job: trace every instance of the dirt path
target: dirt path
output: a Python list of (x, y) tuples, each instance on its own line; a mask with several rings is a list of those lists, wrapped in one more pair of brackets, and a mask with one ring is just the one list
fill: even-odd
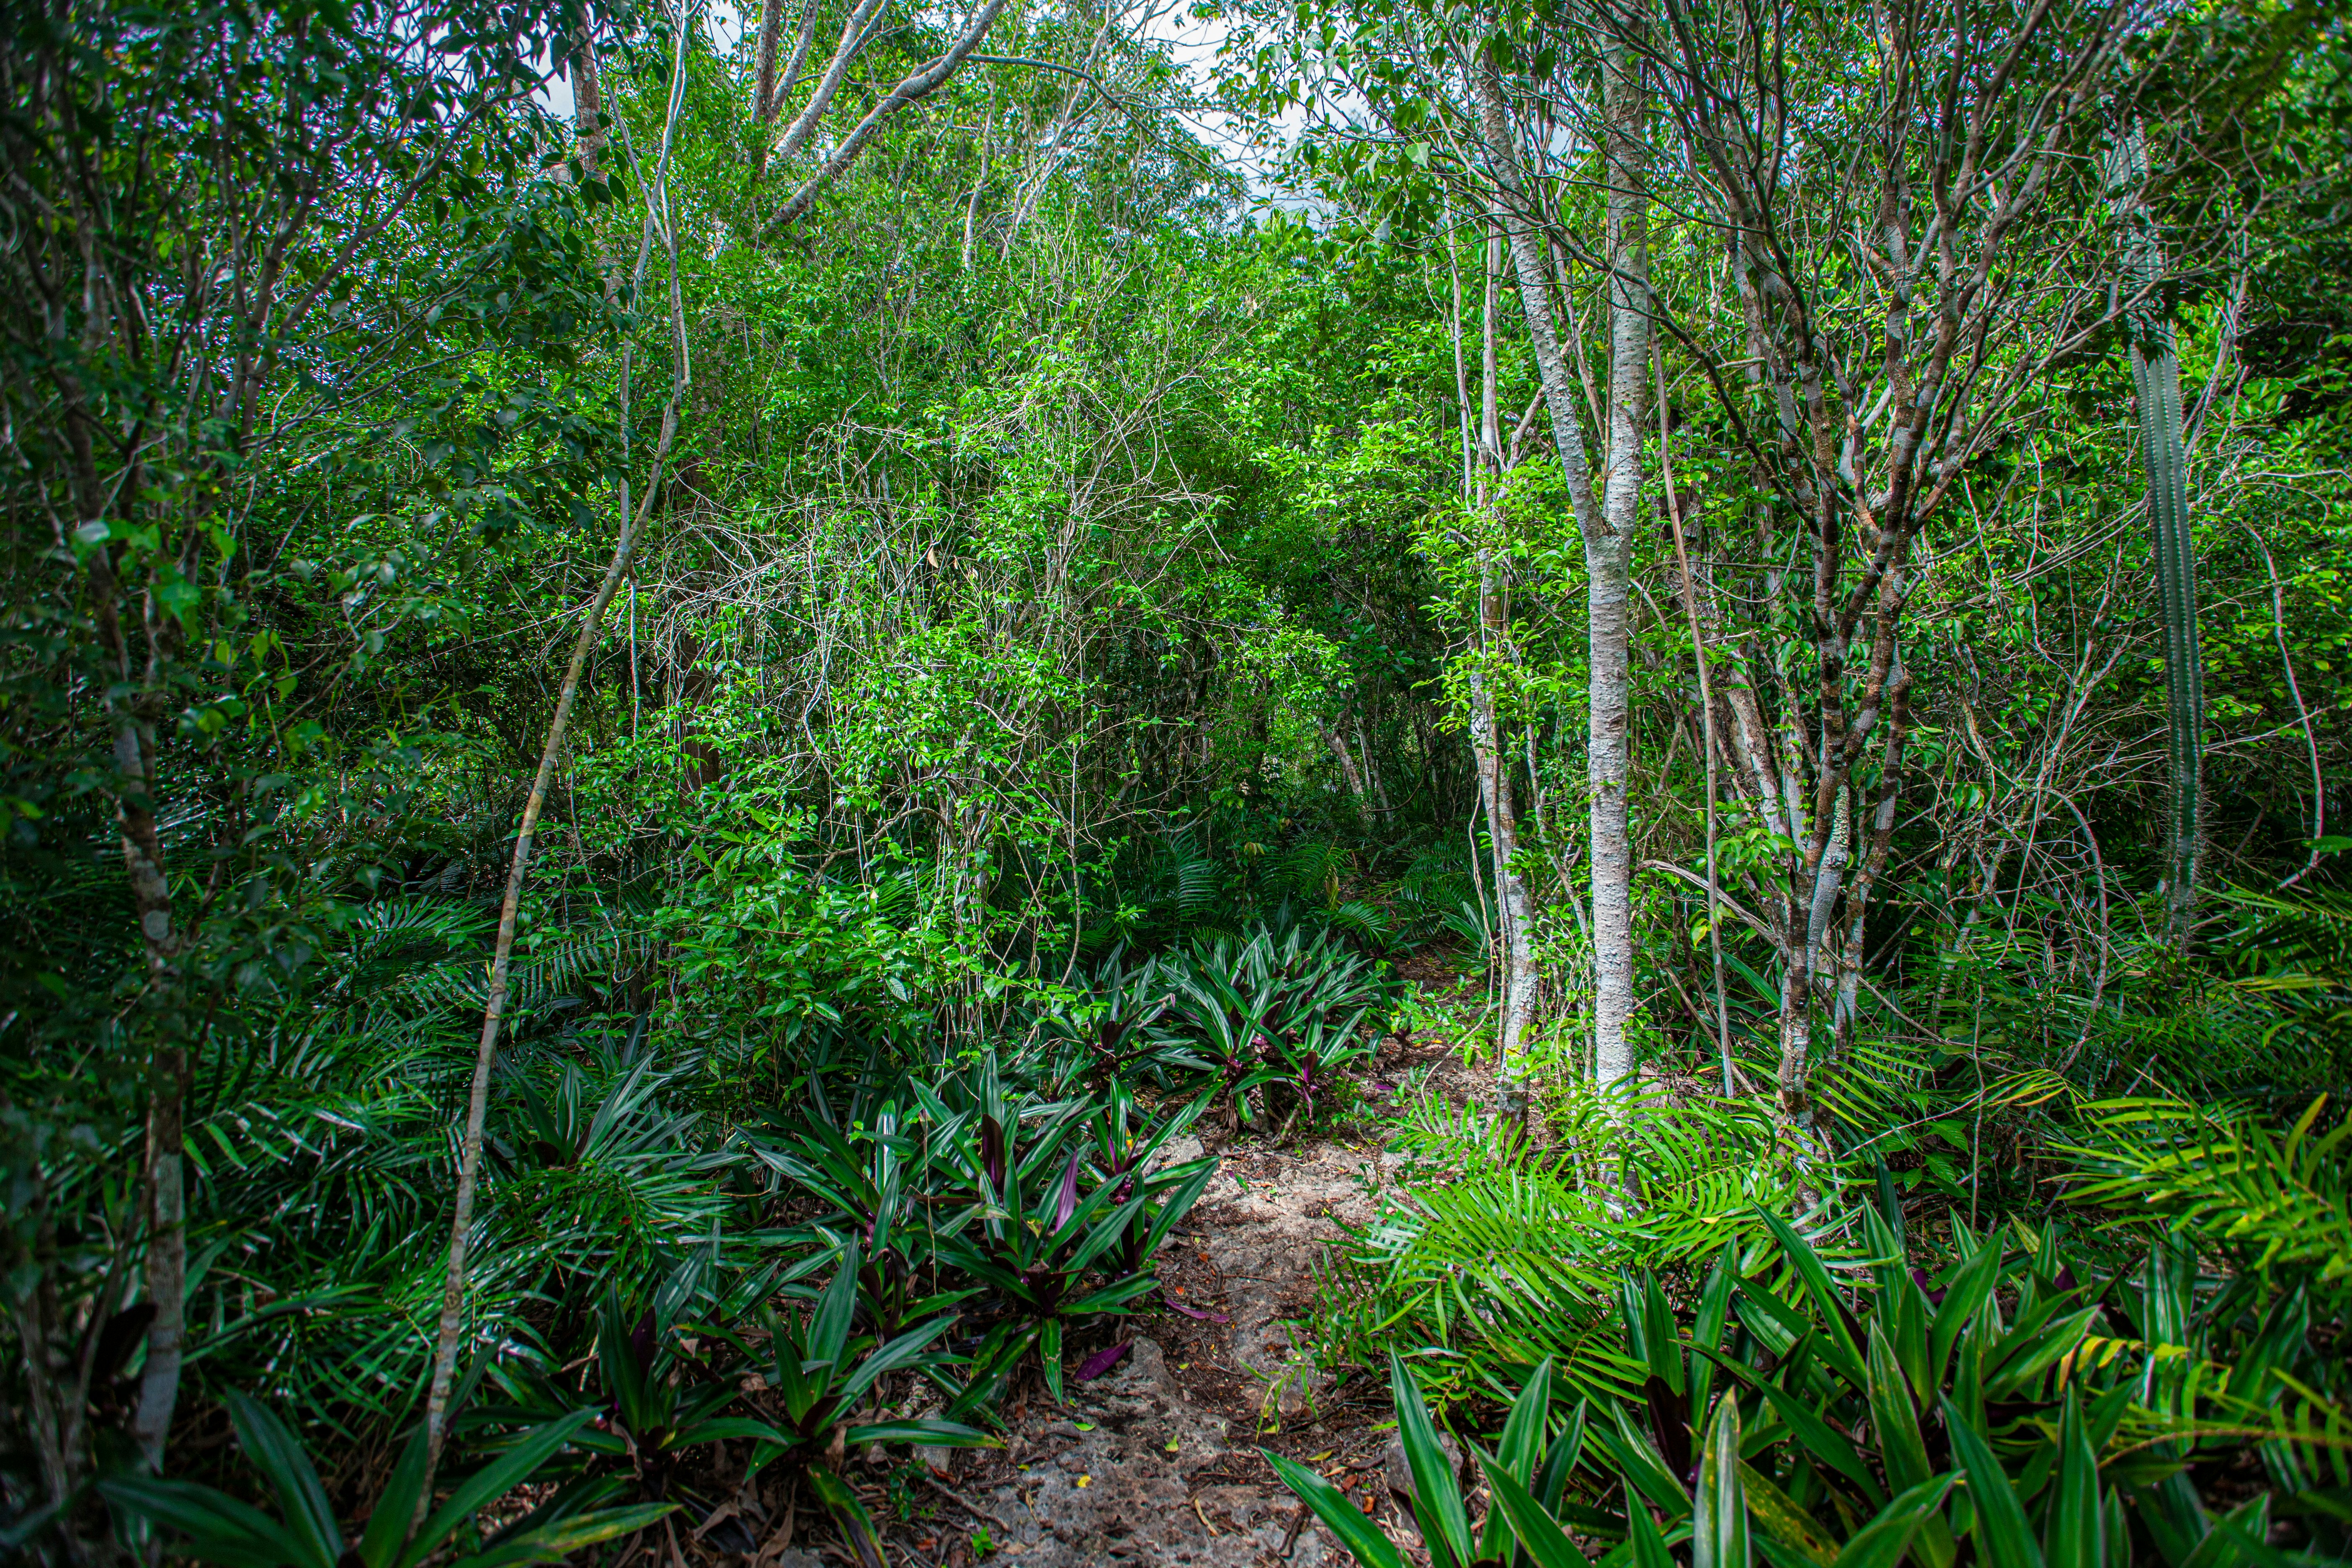
[[(1349, 1562), (1263, 1461), (1261, 1446), (1307, 1462), (1391, 1518), (1382, 1463), (1390, 1439), (1384, 1380), (1357, 1377), (1336, 1386), (1317, 1372), (1297, 1325), (1314, 1317), (1318, 1263), (1341, 1226), (1370, 1220), (1395, 1160), (1376, 1141), (1377, 1099), (1360, 1123), (1280, 1150), (1241, 1140), (1222, 1149), (1210, 1189), (1160, 1256), (1166, 1301), (1116, 1326), (1131, 1348), (1112, 1373), (1070, 1388), (1072, 1405), (1056, 1410), (1040, 1395), (1007, 1413), (1011, 1439), (1003, 1452), (932, 1453), (934, 1518), (898, 1532), (919, 1563), (958, 1568), (976, 1563), (970, 1533), (984, 1527), (993, 1550), (984, 1561), (1032, 1568), (1096, 1568), (1101, 1564), (1195, 1563), (1219, 1568), (1336, 1568)], [(1442, 1040), (1385, 1041), (1381, 1057), (1359, 1076), (1370, 1098), (1412, 1073), (1458, 1100), (1481, 1090)], [(1198, 1157), (1181, 1146), (1171, 1160)]]

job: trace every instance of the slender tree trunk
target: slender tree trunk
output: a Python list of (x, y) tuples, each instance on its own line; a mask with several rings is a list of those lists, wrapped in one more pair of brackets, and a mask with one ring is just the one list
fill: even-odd
[[(625, 478), (620, 490), (620, 526), (611, 563), (584, 611), (533, 783), (522, 813), (497, 932), (482, 1032), (469, 1091), (446, 1273), (445, 1293), (426, 1404), (427, 1454), (425, 1474), (409, 1526), (412, 1534), (429, 1511), (433, 1498), (432, 1481), (446, 1441), (449, 1403), (465, 1320), (468, 1258), (489, 1083), (509, 993), (511, 957), (529, 858), (588, 658), (595, 646), (604, 615), (630, 571), (636, 538), (661, 489), (661, 476), (677, 432), (679, 410), (691, 381), (691, 365), (678, 279), (676, 230), (663, 218), (667, 206), (666, 184), (684, 90), (686, 28), (682, 19), (677, 26), (676, 57), (662, 141), (652, 179), (646, 184), (646, 212), (633, 288), (639, 292), (654, 232), (659, 227), (667, 251), (673, 381), (642, 496), (633, 510)], [(622, 366), (624, 457), (626, 462), (628, 357), (625, 351)]]
[(1367, 783), (1383, 815), (1393, 814), (1393, 808), (1379, 763), (1377, 753), (1369, 742), (1365, 724), (1360, 714), (1354, 720), (1356, 748)]
[(1644, 104), (1639, 73), (1620, 50), (1612, 53), (1608, 75), (1611, 290), (1613, 301), (1612, 391), (1605, 498), (1596, 498), (1579, 413), (1580, 384), (1561, 340), (1561, 322), (1551, 300), (1546, 243), (1538, 233), (1498, 74), (1489, 60), (1476, 71), (1483, 129), (1547, 410), (1587, 556), (1590, 668), (1588, 759), (1593, 946), (1595, 954), (1594, 1067), (1597, 1080), (1607, 1085), (1633, 1070), (1624, 1028), (1633, 1010), (1633, 973), (1630, 897), (1632, 865), (1626, 791), (1628, 762), (1630, 547), (1641, 486), (1640, 455), (1651, 321), (1647, 286), (1646, 205), (1635, 185), (1641, 173), (1638, 141)]
[(1629, 816), (1631, 544), (1638, 521), (1653, 325), (1642, 140), (1647, 104), (1641, 63), (1622, 43), (1612, 43), (1603, 60), (1612, 355), (1609, 399), (1609, 455), (1601, 503), (1601, 528), (1586, 534), (1589, 603), (1591, 834), (1596, 965), (1595, 1070), (1603, 1085), (1627, 1078), (1637, 1067), (1626, 1032), (1635, 1006), (1631, 898), (1633, 864)]
[(777, 97), (777, 66), (783, 6), (782, 0), (763, 0), (755, 48), (755, 93), (753, 110), (755, 123), (763, 127), (770, 121)]
[(1324, 731), (1327, 745), (1339, 765), (1343, 778), (1351, 795), (1361, 805), (1366, 802), (1366, 789), (1355, 759), (1339, 729), (1335, 727)]
[(602, 122), (601, 82), (593, 38), (583, 38), (574, 54), (572, 67), (576, 145), (583, 170), (592, 178), (599, 174), (601, 152), (606, 140)]
[(1718, 865), (1718, 747), (1708, 645), (1700, 606), (1700, 595), (1685, 531), (1681, 500), (1675, 482), (1670, 451), (1669, 401), (1663, 353), (1654, 342), (1657, 379), (1657, 409), (1661, 467), (1685, 613), (1692, 639), (1702, 718), (1701, 743), (1706, 785), (1705, 842), (1706, 913), (1716, 1008), (1716, 1029), (1723, 1096), (1734, 1094), (1737, 1081), (1730, 1047), (1726, 976), (1720, 930)]
[[(1518, 811), (1509, 757), (1489, 689), (1486, 694), (1487, 740), (1494, 754), (1486, 771), (1490, 799), (1490, 825), (1497, 872), (1498, 903), (1504, 917), (1506, 973), (1499, 1044), (1498, 1092), (1503, 1114), (1522, 1121), (1526, 1113), (1527, 1040), (1537, 1011), (1538, 978), (1534, 952), (1533, 900), (1524, 875), (1519, 868)], [(1490, 559), (1482, 576), (1481, 614), (1486, 645), (1499, 658), (1507, 652), (1509, 636), (1499, 570)]]
[[(134, 693), (115, 715), (114, 756), (119, 839), (147, 963), (147, 1011), (155, 1035), (149, 1059), (142, 1175), (145, 1199), (145, 1287), (153, 1310), (131, 1435), (149, 1470), (160, 1470), (176, 1403), (184, 1350), (186, 1253), (183, 1111), (190, 1079), (179, 967), (185, 937), (177, 926), (152, 801), (154, 735)], [(100, 640), (126, 686), (140, 683), (121, 616), (122, 589), (109, 546), (101, 546), (89, 558), (90, 596)], [(103, 503), (87, 441), (77, 438), (73, 449), (78, 494), (87, 516), (101, 517)], [(68, 426), (76, 437), (86, 437), (86, 424), (77, 419)]]
[(188, 1079), (188, 1052), (176, 1044), (156, 1050), (151, 1079), (147, 1134), (146, 1182), (150, 1206), (146, 1284), (148, 1299), (154, 1306), (132, 1435), (149, 1468), (160, 1471), (173, 1415), (184, 1353), (186, 1268), (184, 1114)]
[[(1472, 739), (1496, 873), (1496, 908), (1501, 937), (1502, 997), (1498, 1032), (1497, 1115), (1517, 1123), (1525, 1121), (1525, 1040), (1535, 1013), (1538, 980), (1534, 958), (1532, 900), (1517, 863), (1518, 818), (1507, 750), (1495, 703), (1493, 680), (1509, 643), (1503, 570), (1490, 542), (1482, 538), (1477, 550), (1479, 627), (1471, 676)], [(1499, 397), (1498, 333), (1503, 240), (1499, 225), (1491, 228), (1485, 247), (1479, 447), (1474, 502), (1482, 531), (1500, 527), (1502, 489), (1507, 481)]]
[[(606, 611), (627, 574), (638, 532), (658, 490), (658, 475), (676, 431), (677, 405), (675, 395), (665, 414), (651, 478), (634, 515), (625, 516), (613, 560), (602, 583), (585, 608), (530, 793), (526, 800), (501, 907), (482, 1030), (470, 1090), (461, 1151), (444, 1298), (426, 1411), (429, 1475), (446, 1440), (449, 1399), (465, 1318), (467, 1261), (481, 1157), (488, 1087), (509, 992), (510, 965), (521, 896), (537, 825), (545, 805), (588, 658), (593, 650)], [(429, 1485), (418, 1500), (421, 1512), (431, 1499)]]
[(793, 90), (806, 64), (818, 20), (818, 8), (814, 0), (802, 0), (802, 23), (790, 58), (779, 72), (778, 58), (783, 0), (763, 0), (761, 28), (756, 47), (755, 78), (753, 174), (755, 180), (762, 174), (771, 152), (769, 129), (779, 115), (785, 98)]

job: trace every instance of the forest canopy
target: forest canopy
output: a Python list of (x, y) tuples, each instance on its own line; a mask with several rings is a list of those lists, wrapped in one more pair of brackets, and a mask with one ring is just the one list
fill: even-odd
[(1329, 1563), (1895, 1565), (2337, 1562), (2352, 1519), (2352, 37), (2308, 0), (2040, 0), (1832, 8), (1767, 0), (1201, 0), (1197, 6), (687, 0), (0, 0), (0, 1281), (16, 1349), (0, 1373), (0, 1545), (41, 1563), (778, 1561), (798, 1537), (862, 1564), (975, 1563), (1019, 1542), (940, 1457), (1008, 1466), (1028, 1417), (1213, 1320), (1165, 1270), (1255, 1159), (1376, 1149), (1362, 1216), (1318, 1231), (1296, 1377), (1396, 1425), (1388, 1492), (1355, 1479), (1271, 1382), (1260, 1436), (1181, 1468), (1282, 1491)]

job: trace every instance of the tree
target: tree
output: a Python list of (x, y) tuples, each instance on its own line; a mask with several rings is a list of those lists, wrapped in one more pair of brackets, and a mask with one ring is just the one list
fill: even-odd
[[(62, 640), (70, 700), (100, 707), (110, 739), (103, 771), (145, 966), (134, 1009), (143, 1065), (142, 1229), (151, 1319), (134, 1435), (148, 1464), (159, 1461), (179, 1394), (187, 1261), (182, 1135), (191, 1058), (225, 973), (241, 973), (233, 939), (207, 937), (206, 920), (236, 911), (258, 837), (256, 768), (211, 777), (266, 662), (266, 644), (241, 634), (257, 477), (289, 460), (325, 413), (372, 393), (386, 351), (423, 328), (403, 300), (376, 333), (351, 310), (373, 249), (437, 198), (484, 195), (484, 174), (513, 174), (527, 160), (539, 119), (527, 106), (563, 25), (561, 10), (432, 4), (357, 11), (331, 6), (260, 7), (230, 0), (163, 14), (110, 5), (21, 5), (9, 10), (0, 75), (9, 102), (1, 195), (16, 237), (0, 264), (15, 309), (3, 324), (14, 555), (47, 594), (47, 622)], [(207, 879), (175, 887), (161, 826), (171, 789), (198, 778), (224, 793), (183, 799), (211, 838)], [(311, 374), (322, 355), (353, 349), (341, 377)], [(69, 1483), (78, 1458), (61, 1434), (55, 1474)]]
[[(1778, 1091), (1781, 1121), (1801, 1139), (1816, 1134), (1814, 1013), (1829, 1013), (1832, 1060), (1853, 1041), (1868, 914), (1898, 823), (1914, 677), (1899, 642), (1916, 542), (1979, 468), (2046, 412), (2036, 393), (2043, 370), (2080, 352), (2114, 307), (2090, 282), (2100, 257), (2096, 193), (2082, 155), (2131, 16), (2105, 0), (1902, 14), (1876, 36), (1790, 9), (1708, 8), (1675, 2), (1652, 58), (1680, 148), (1676, 198), (1718, 237), (1736, 314), (1711, 318), (1677, 300), (1661, 313), (1715, 394), (1727, 439), (1747, 467), (1746, 495), (1723, 498), (1753, 518), (1769, 641), (1727, 649), (1728, 774), (1778, 852), (1761, 926), (1780, 961)], [(1794, 582), (1780, 568), (1785, 527), (1793, 529), (1810, 568)], [(1611, 31), (1628, 47), (1645, 47), (1646, 29), (1618, 15)], [(1769, 644), (1792, 634), (1810, 668)]]

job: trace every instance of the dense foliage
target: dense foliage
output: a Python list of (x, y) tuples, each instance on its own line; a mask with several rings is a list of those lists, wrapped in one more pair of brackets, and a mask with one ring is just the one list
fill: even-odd
[[(2302, 4), (2015, 5), (1885, 22), (1784, 5), (1204, 5), (1213, 59), (1141, 10), (813, 0), (761, 8), (439, 0), (0, 1), (0, 1277), (15, 1349), (0, 1376), (0, 1545), (43, 1562), (368, 1563), (583, 1561), (772, 1466), (869, 1559), (884, 1550), (854, 1462), (871, 1446), (991, 1444), (1013, 1394), (1058, 1400), (1158, 1290), (1154, 1258), (1213, 1174), (1201, 1138), (1294, 1142), (1373, 1110), (1350, 1074), (1386, 1029), (1435, 1028), (1498, 1072), (1491, 1107), (1402, 1089), (1390, 1206), (1321, 1261), (1327, 1364), (1390, 1368), (1433, 1560), (1888, 1563), (2299, 1560), (2344, 1551), (2352, 926), (2338, 780), (2351, 761), (2351, 58), (2341, 18)], [(1287, 1477), (1370, 1564), (1398, 1550), (1322, 1479)], [(1425, 1397), (1480, 1451), (1476, 1472), (1440, 1477)], [(1402, 984), (1410, 953), (1465, 972), (1468, 1000)]]

